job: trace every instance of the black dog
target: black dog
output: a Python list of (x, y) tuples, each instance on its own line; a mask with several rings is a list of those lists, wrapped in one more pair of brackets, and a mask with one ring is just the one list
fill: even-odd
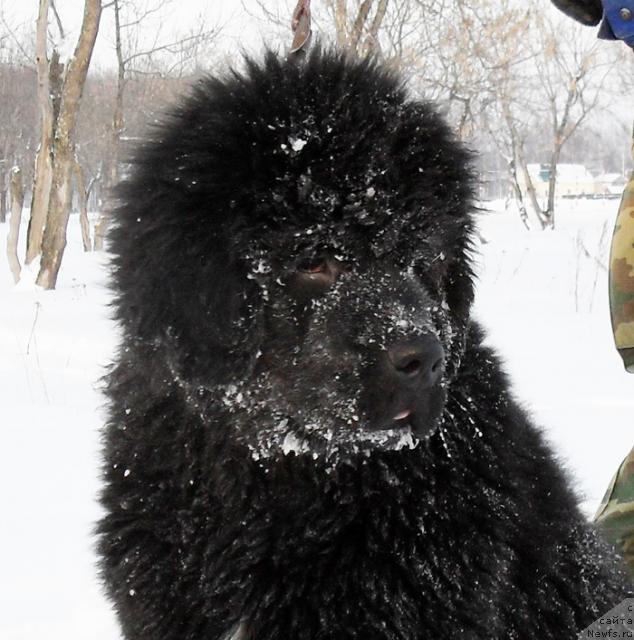
[(585, 523), (566, 480), (539, 433), (512, 398), (495, 356), (481, 344), (481, 331), (470, 321), (473, 184), (468, 155), (428, 104), (408, 101), (398, 81), (376, 64), (315, 51), (302, 66), (268, 55), (262, 65), (250, 63), (245, 74), (202, 81), (137, 153), (129, 179), (120, 187), (116, 230), (112, 233), (118, 317), (125, 333), (117, 364), (109, 378), (110, 417), (106, 445), (106, 479), (100, 537), (103, 573), (127, 638), (137, 640), (320, 639), (569, 638), (631, 593), (616, 558)]

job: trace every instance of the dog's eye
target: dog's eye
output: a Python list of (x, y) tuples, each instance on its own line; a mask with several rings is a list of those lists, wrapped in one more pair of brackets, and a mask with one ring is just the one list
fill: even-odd
[(298, 300), (317, 297), (327, 291), (337, 280), (341, 275), (350, 271), (350, 266), (341, 260), (329, 255), (323, 255), (301, 259), (297, 262), (293, 273), (288, 281), (290, 286), (290, 291), (294, 293)]

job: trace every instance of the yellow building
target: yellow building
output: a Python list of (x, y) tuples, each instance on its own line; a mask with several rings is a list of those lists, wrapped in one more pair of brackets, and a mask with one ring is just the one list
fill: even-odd
[[(559, 163), (557, 168), (556, 197), (573, 197), (594, 196), (599, 193), (597, 181), (584, 165), (577, 164)], [(548, 187), (550, 175), (550, 165), (533, 163), (526, 165), (538, 199), (545, 200), (548, 195)], [(526, 194), (526, 185), (521, 177), (520, 186)]]

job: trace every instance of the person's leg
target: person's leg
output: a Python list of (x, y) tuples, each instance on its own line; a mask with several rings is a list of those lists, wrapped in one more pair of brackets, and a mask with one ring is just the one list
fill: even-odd
[(634, 574), (634, 448), (620, 466), (607, 491), (595, 519), (605, 532), (607, 536), (620, 551), (627, 563), (633, 576)]
[(628, 371), (634, 372), (634, 172), (633, 172), (623, 194), (616, 222), (612, 241), (610, 261), (610, 282), (609, 287), (611, 316), (616, 346)]

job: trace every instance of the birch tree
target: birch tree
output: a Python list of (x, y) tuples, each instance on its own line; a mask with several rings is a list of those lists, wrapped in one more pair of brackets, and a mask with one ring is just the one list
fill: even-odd
[(99, 26), (102, 8), (100, 0), (85, 0), (83, 18), (77, 43), (73, 54), (66, 65), (61, 62), (58, 50), (54, 48), (49, 58), (47, 43), (48, 36), (49, 10), (55, 15), (62, 37), (64, 34), (52, 0), (40, 0), (36, 36), (36, 60), (41, 133), (33, 190), (31, 217), (28, 234), (27, 263), (32, 262), (41, 252), (41, 261), (36, 283), (46, 289), (54, 289), (66, 244), (66, 232), (70, 211), (72, 192), (71, 186), (75, 160), (75, 130), (84, 86)]
[(16, 284), (20, 279), (21, 267), (17, 250), (23, 205), (24, 198), (22, 178), (20, 169), (17, 166), (12, 168), (10, 179), (10, 187), (11, 215), (9, 225), (9, 231), (7, 237), (7, 254), (9, 266)]

